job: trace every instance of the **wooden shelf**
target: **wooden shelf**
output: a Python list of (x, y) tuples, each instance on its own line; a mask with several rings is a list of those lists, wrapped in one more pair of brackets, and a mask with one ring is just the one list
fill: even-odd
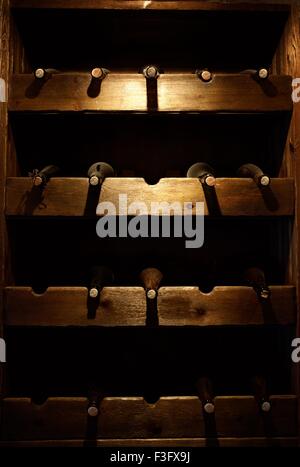
[(10, 111), (120, 111), (143, 112), (151, 111), (168, 112), (265, 112), (276, 111), (292, 111), (292, 95), (291, 76), (272, 76), (266, 81), (258, 81), (248, 74), (216, 74), (211, 82), (207, 83), (203, 82), (194, 74), (183, 73), (161, 74), (152, 87), (157, 86), (157, 97), (155, 90), (151, 89), (147, 96), (147, 82), (142, 74), (116, 73), (109, 73), (99, 87), (99, 91), (91, 97), (91, 76), (87, 73), (57, 73), (44, 82), (37, 80), (30, 74), (16, 74), (11, 77), (8, 107)]
[(150, 213), (151, 203), (170, 202), (190, 203), (194, 215), (196, 202), (205, 202), (205, 214), (221, 216), (292, 216), (294, 212), (294, 180), (290, 178), (282, 179), (272, 179), (271, 185), (263, 189), (259, 188), (252, 179), (224, 178), (218, 178), (215, 190), (208, 190), (205, 194), (200, 183), (197, 179), (178, 178), (163, 178), (155, 185), (148, 185), (143, 178), (109, 178), (104, 181), (99, 198), (95, 198), (89, 190), (89, 183), (87, 178), (55, 178), (51, 179), (44, 190), (37, 187), (33, 188), (31, 178), (11, 177), (7, 179), (6, 194), (6, 216), (95, 216), (97, 203), (108, 201), (113, 202), (118, 213), (119, 206), (119, 194), (127, 194), (128, 205), (137, 201), (145, 203)]
[[(297, 437), (297, 397), (292, 395), (271, 396), (272, 411), (264, 415), (260, 411), (257, 403), (253, 396), (215, 397), (215, 413), (210, 419), (210, 423), (204, 415), (201, 403), (197, 397), (163, 397), (155, 404), (149, 404), (142, 398), (136, 397), (106, 398), (101, 402), (98, 420), (93, 419), (94, 434), (96, 438), (121, 440), (125, 439), (149, 439), (172, 439), (201, 438), (215, 436), (222, 438), (234, 437), (243, 438), (252, 436), (257, 437)], [(23, 440), (41, 440), (84, 439), (88, 429), (87, 402), (86, 398), (50, 398), (42, 405), (36, 405), (26, 398), (7, 398), (2, 400), (1, 409), (1, 434), (0, 438), (4, 441)]]
[[(137, 287), (105, 287), (101, 294), (100, 304), (94, 312), (93, 319), (89, 318), (87, 300), (87, 289), (83, 287), (49, 287), (45, 293), (40, 295), (34, 294), (30, 287), (5, 287), (5, 312), (4, 323), (9, 326), (146, 326), (146, 301), (144, 289)], [(281, 324), (288, 324), (295, 323), (296, 306), (295, 301), (295, 288), (291, 286), (271, 286), (271, 301), (265, 305), (261, 304), (252, 288), (248, 287), (222, 287), (218, 286), (210, 294), (202, 294), (197, 287), (163, 287), (159, 289), (157, 304), (159, 326), (204, 326)]]
[(217, 10), (232, 11), (256, 10), (259, 11), (289, 11), (289, 5), (285, 4), (251, 3), (247, 2), (235, 3), (228, 3), (212, 2), (193, 0), (153, 0), (146, 4), (144, 0), (43, 0), (42, 2), (39, 0), (11, 0), (10, 5), (15, 8), (38, 8), (43, 9), (47, 8), (92, 9), (127, 9), (142, 10), (146, 9), (153, 10), (196, 10), (213, 11)]
[(228, 437), (223, 438), (180, 438), (142, 439), (80, 439), (72, 440), (68, 439), (56, 440), (5, 441), (0, 441), (0, 447), (87, 447), (89, 446), (106, 447), (181, 447), (185, 448), (190, 447), (299, 447), (299, 441), (297, 437), (252, 437), (248, 438), (244, 437), (240, 438)]
[(269, 303), (263, 304), (259, 301), (256, 294), (252, 288), (248, 287), (226, 287), (216, 286), (210, 294), (202, 294), (197, 287), (163, 287), (159, 289), (158, 300), (159, 325), (164, 326), (194, 326), (225, 325), (255, 325), (276, 323), (281, 324), (288, 324), (295, 323), (296, 317), (296, 305), (295, 288), (292, 286), (271, 286), (271, 299)]
[(146, 321), (146, 301), (144, 288), (138, 287), (105, 287), (102, 291), (99, 305), (94, 312), (94, 318), (89, 318), (88, 295), (87, 288), (81, 287), (50, 287), (44, 294), (38, 295), (34, 293), (30, 287), (6, 287), (6, 324), (17, 326), (126, 326), (144, 326)]

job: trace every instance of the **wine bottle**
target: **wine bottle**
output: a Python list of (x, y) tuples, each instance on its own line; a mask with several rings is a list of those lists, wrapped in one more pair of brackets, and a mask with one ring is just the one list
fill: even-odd
[(49, 165), (40, 170), (41, 171), (35, 170), (32, 175), (33, 181), (33, 185), (36, 186), (46, 185), (50, 178), (56, 175), (57, 175), (60, 170), (60, 168), (54, 165)]
[(101, 185), (105, 179), (105, 178), (114, 176), (114, 170), (108, 163), (104, 162), (97, 162), (90, 166), (90, 167), (87, 174), (89, 178), (89, 181), (90, 185), (94, 186)]
[(196, 70), (196, 73), (200, 79), (204, 82), (208, 82), (212, 80), (213, 75), (212, 74), (209, 70), (205, 69), (201, 70)]
[(188, 169), (187, 176), (189, 178), (198, 178), (203, 185), (204, 185), (211, 186), (209, 187), (215, 186), (216, 182), (214, 171), (211, 166), (210, 167), (207, 163), (199, 162), (193, 165)]
[(238, 169), (237, 174), (239, 177), (246, 178), (251, 178), (260, 186), (267, 186), (269, 185), (271, 181), (269, 176), (265, 175), (263, 171), (257, 166), (253, 164), (249, 163), (243, 165)]
[(110, 285), (114, 282), (114, 275), (112, 271), (108, 268), (104, 266), (96, 266), (91, 269), (91, 277), (89, 289), (89, 297), (92, 298), (97, 298), (103, 288), (104, 287)]
[(252, 381), (254, 391), (254, 395), (256, 400), (262, 412), (269, 412), (271, 409), (271, 404), (269, 400), (268, 392), (267, 391), (267, 383), (265, 378), (261, 376), (255, 376)]
[(260, 299), (265, 299), (265, 300), (269, 298), (271, 293), (266, 282), (265, 276), (264, 272), (260, 269), (255, 267), (251, 267), (246, 270), (245, 275), (245, 279), (247, 284), (254, 289)]
[(142, 283), (146, 292), (147, 298), (152, 299), (156, 298), (158, 289), (163, 277), (162, 273), (157, 269), (155, 268), (146, 268), (141, 272), (140, 277)]
[(200, 377), (197, 381), (196, 385), (199, 399), (200, 399), (201, 403), (202, 403), (203, 409), (206, 413), (210, 414), (214, 413), (215, 409), (214, 403), (213, 400), (212, 385), (211, 380), (206, 377)]
[(143, 75), (148, 79), (157, 79), (159, 76), (159, 68), (154, 65), (148, 65), (150, 66), (146, 66), (143, 70)]

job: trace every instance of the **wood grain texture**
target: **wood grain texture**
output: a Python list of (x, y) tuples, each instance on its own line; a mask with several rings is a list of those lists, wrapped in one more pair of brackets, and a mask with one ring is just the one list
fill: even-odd
[[(296, 182), (296, 195), (295, 218), (291, 227), (290, 240), (290, 252), (286, 278), (296, 284), (298, 308), (296, 330), (296, 335), (300, 337), (300, 316), (299, 309), (300, 287), (300, 251), (299, 247), (300, 235), (300, 210), (299, 191), (300, 169), (299, 157), (300, 155), (300, 139), (299, 135), (300, 129), (300, 103), (295, 101), (293, 114), (282, 164), (280, 174), (294, 177)], [(273, 73), (291, 74), (295, 79), (300, 77), (300, 61), (299, 57), (300, 45), (300, 1), (291, 1), (291, 14), (273, 60)], [(299, 365), (294, 365), (292, 383), (293, 389), (299, 396), (300, 392), (300, 374)], [(300, 434), (300, 408), (298, 408), (298, 425)], [(300, 97), (298, 91), (296, 97)], [(294, 89), (299, 89), (298, 85)]]
[[(155, 405), (148, 404), (141, 398), (113, 398), (107, 397), (102, 402), (95, 432), (96, 437), (104, 439), (165, 438), (200, 438), (212, 435), (204, 419), (201, 403), (197, 397), (182, 397), (163, 397)], [(5, 398), (2, 403), (1, 440), (8, 440), (84, 439), (87, 432), (87, 400), (83, 398), (50, 398), (42, 405), (36, 405), (31, 403), (30, 399), (22, 398)], [(272, 410), (269, 414), (262, 415), (254, 398), (250, 396), (220, 397), (215, 397), (215, 436), (224, 437), (285, 437), (296, 436), (297, 425), (296, 416), (297, 401), (295, 396), (271, 396)]]
[(271, 76), (268, 81), (259, 83), (249, 75), (236, 75), (216, 74), (211, 82), (207, 83), (202, 82), (199, 78), (194, 75), (178, 74), (162, 74), (158, 81), (158, 111), (188, 111), (239, 112), (274, 111), (279, 110), (292, 111), (291, 92), (291, 78), (287, 76)]
[(10, 38), (9, 49), (10, 71), (12, 74), (19, 73), (30, 73), (31, 70), (30, 63), (27, 57), (24, 45), (23, 40), (17, 27), (15, 20), (11, 16), (10, 21)]
[[(115, 205), (117, 214), (119, 210), (119, 194), (126, 194), (128, 206), (134, 202), (144, 202), (150, 213), (151, 203), (170, 202), (188, 203), (193, 208), (186, 212), (196, 214), (196, 202), (205, 202), (205, 214), (229, 216), (291, 216), (294, 212), (294, 186), (293, 179), (272, 179), (271, 186), (261, 190), (252, 179), (217, 179), (215, 190), (205, 194), (201, 184), (197, 179), (177, 178), (162, 178), (157, 185), (148, 185), (143, 178), (107, 178), (102, 185), (99, 202), (111, 202)], [(89, 184), (86, 178), (52, 178), (43, 191), (32, 188), (32, 180), (27, 178), (12, 177), (7, 179), (6, 194), (6, 216), (83, 216), (87, 213), (94, 215), (95, 210), (90, 210), (88, 200)], [(134, 210), (128, 212), (134, 215)]]
[(82, 439), (73, 440), (67, 439), (62, 440), (10, 441), (0, 441), (0, 447), (83, 447), (87, 446), (108, 447), (169, 447), (181, 447), (185, 448), (190, 447), (299, 447), (298, 437), (274, 437), (270, 438), (266, 437), (236, 438), (228, 437), (226, 438), (184, 438), (178, 439), (174, 438), (150, 439), (98, 439), (90, 441)]
[(295, 323), (296, 315), (296, 305), (295, 288), (291, 286), (271, 286), (271, 301), (267, 304), (260, 303), (255, 292), (250, 287), (222, 287), (218, 286), (209, 294), (202, 294), (197, 287), (163, 287), (159, 289), (158, 298), (158, 308), (159, 322), (161, 326), (198, 326), (221, 325), (259, 325), (269, 323), (288, 324)]
[(157, 110), (163, 112), (199, 111), (216, 112), (251, 112), (292, 111), (291, 88), (291, 78), (287, 76), (272, 76), (266, 81), (258, 82), (250, 74), (216, 74), (211, 82), (207, 83), (202, 82), (195, 74), (162, 74), (157, 81), (157, 102), (152, 102), (152, 98), (147, 100), (147, 93), (146, 80), (142, 74), (116, 73), (111, 73), (101, 82), (101, 88), (94, 98), (89, 95), (89, 89), (91, 82), (91, 77), (86, 73), (58, 73), (43, 83), (34, 79), (33, 75), (19, 74), (13, 75), (10, 83), (9, 106), (9, 111), (140, 111)]
[(64, 327), (71, 326), (144, 326), (146, 321), (146, 302), (144, 289), (140, 287), (105, 287), (100, 294), (100, 302), (93, 314), (93, 318), (88, 318), (88, 290), (83, 287), (50, 287), (44, 294), (40, 295), (34, 294), (30, 287), (7, 287), (5, 290), (5, 324), (12, 326), (60, 326)]
[(246, 3), (239, 0), (231, 0), (230, 3), (223, 0), (218, 2), (214, 1), (192, 0), (154, 0), (150, 1), (136, 0), (46, 0), (41, 2), (40, 0), (11, 0), (12, 7), (19, 8), (63, 8), (114, 9), (137, 9), (172, 10), (205, 10), (209, 11), (220, 10), (251, 10), (249, 9), (272, 11), (287, 11), (289, 1), (285, 0), (281, 0), (265, 1), (261, 3), (257, 0), (248, 0)]
[[(300, 164), (299, 160), (300, 154), (300, 139), (299, 135), (300, 129), (300, 104), (299, 102), (294, 105), (294, 111), (292, 125), (291, 139), (289, 140), (291, 152), (291, 166), (288, 172), (294, 175), (296, 182), (296, 208), (292, 241), (291, 256), (292, 276), (297, 286), (298, 312), (296, 328), (296, 332), (298, 337), (300, 336), (300, 313), (299, 309), (300, 293), (300, 212)], [(296, 2), (293, 6), (292, 15), (292, 25), (288, 50), (288, 62), (291, 66), (296, 77), (300, 77), (300, 61), (299, 57), (300, 45), (300, 3)], [(300, 395), (300, 369), (298, 364), (294, 369), (294, 389), (299, 399)], [(300, 408), (298, 404), (298, 435), (300, 444)]]
[[(6, 249), (7, 245), (7, 234), (4, 214), (5, 204), (5, 183), (6, 173), (7, 151), (8, 127), (7, 102), (0, 102), (0, 338), (3, 334), (2, 322), (3, 314), (3, 289), (6, 280), (7, 260), (7, 253)], [(7, 97), (7, 85), (9, 73), (9, 4), (8, 0), (0, 0), (0, 78), (5, 81), (5, 101)], [(0, 362), (0, 395), (4, 389), (4, 365)]]
[[(96, 310), (94, 319), (88, 319), (87, 312), (87, 289), (83, 287), (50, 287), (43, 295), (35, 295), (30, 287), (6, 287), (5, 292), (5, 325), (10, 326), (144, 326), (146, 322), (146, 310), (145, 291), (139, 287), (107, 287), (102, 290), (100, 303)], [(159, 289), (158, 298), (158, 317), (160, 326), (258, 325), (267, 324), (288, 324), (295, 323), (296, 311), (295, 288), (291, 286), (271, 286), (271, 303), (263, 306), (258, 300), (254, 291), (248, 287), (222, 287), (218, 286), (209, 294), (202, 294), (197, 287), (163, 287)]]
[(146, 80), (142, 74), (109, 74), (101, 83), (101, 88), (97, 97), (89, 97), (88, 92), (91, 82), (91, 76), (87, 73), (69, 73), (67, 74), (54, 74), (49, 80), (44, 83), (35, 80), (34, 75), (16, 75), (12, 76), (10, 88), (9, 110), (21, 111), (26, 110), (45, 111), (49, 110), (56, 111), (81, 111), (85, 110), (96, 111), (147, 111)]

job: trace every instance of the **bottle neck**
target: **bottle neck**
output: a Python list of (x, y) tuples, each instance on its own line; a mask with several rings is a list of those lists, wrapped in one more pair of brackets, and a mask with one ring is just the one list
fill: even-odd
[(199, 177), (199, 179), (203, 185), (205, 185), (211, 187), (215, 186), (216, 182), (216, 180), (214, 176), (211, 173), (207, 172), (205, 173)]
[(90, 176), (90, 180), (89, 181), (91, 186), (95, 186), (102, 185), (102, 184), (104, 180), (100, 173), (99, 172), (95, 172)]
[(212, 400), (210, 399), (208, 399), (204, 401), (203, 400), (202, 405), (204, 410), (207, 414), (211, 414), (214, 413), (215, 409), (215, 406)]

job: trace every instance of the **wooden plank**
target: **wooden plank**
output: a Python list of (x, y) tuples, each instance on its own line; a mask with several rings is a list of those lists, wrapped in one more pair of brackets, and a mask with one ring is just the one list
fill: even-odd
[[(53, 216), (83, 216), (86, 211), (86, 205), (88, 197), (89, 185), (88, 179), (70, 178), (66, 179), (60, 178), (51, 179), (43, 191), (35, 189), (32, 184), (31, 178), (8, 177), (6, 187), (6, 215)], [(103, 183), (107, 184), (108, 180)]]
[[(299, 195), (300, 165), (299, 161), (300, 153), (300, 140), (299, 136), (300, 126), (300, 103), (295, 101), (294, 109), (283, 160), (280, 173), (284, 176), (294, 176), (296, 184), (296, 195), (295, 218), (291, 226), (290, 247), (290, 252), (287, 270), (287, 280), (292, 281), (296, 284), (298, 309), (297, 318), (296, 331), (295, 335), (300, 337), (300, 315), (299, 310), (300, 288), (300, 251), (299, 247), (300, 235), (300, 200)], [(300, 62), (299, 58), (300, 44), (300, 25), (299, 21), (300, 13), (300, 5), (299, 0), (291, 3), (291, 13), (284, 32), (282, 36), (273, 61), (273, 68), (274, 73), (289, 74), (296, 78), (300, 77)], [(292, 383), (293, 391), (300, 396), (300, 369), (299, 364), (292, 367)], [(298, 430), (300, 435), (300, 408), (298, 405)], [(299, 84), (293, 88), (296, 92), (296, 98), (299, 98)]]
[(101, 82), (101, 90), (97, 97), (89, 97), (88, 90), (91, 83), (91, 76), (87, 73), (71, 73), (65, 74), (54, 74), (48, 81), (43, 84), (35, 79), (32, 75), (21, 74), (13, 75), (10, 84), (9, 110), (14, 111), (22, 111), (26, 110), (41, 111), (82, 111), (86, 110), (95, 111), (147, 111), (146, 80), (142, 74), (117, 74), (111, 73)]
[(270, 303), (264, 304), (259, 301), (256, 294), (252, 288), (248, 287), (221, 287), (219, 286), (214, 288), (212, 292), (205, 294), (199, 291), (198, 287), (160, 287), (158, 295), (158, 310), (159, 322), (161, 326), (190, 326), (231, 325), (258, 325), (275, 323), (282, 324), (288, 324), (295, 323), (296, 317), (296, 306), (295, 287), (291, 286), (270, 286), (271, 294), (271, 298)]
[(146, 111), (156, 109), (162, 112), (201, 111), (214, 112), (251, 112), (292, 111), (291, 88), (291, 76), (272, 76), (266, 81), (259, 82), (248, 74), (216, 74), (210, 83), (203, 82), (194, 74), (183, 73), (161, 74), (157, 81), (157, 103), (147, 104), (146, 80), (142, 74), (124, 73), (109, 73), (102, 83), (98, 94), (94, 97), (88, 96), (91, 79), (89, 73), (57, 73), (43, 83), (37, 80), (30, 74), (16, 74), (12, 76), (10, 87), (9, 104), (9, 111)]
[(64, 8), (95, 9), (131, 9), (142, 10), (146, 9), (157, 10), (201, 10), (212, 11), (219, 10), (232, 11), (239, 10), (278, 11), (288, 11), (289, 5), (289, 0), (268, 0), (261, 3), (257, 0), (249, 0), (246, 2), (240, 2), (240, 0), (234, 0), (229, 3), (222, 0), (217, 2), (213, 1), (189, 0), (154, 0), (150, 1), (138, 0), (43, 0), (42, 2), (39, 0), (11, 0), (11, 6), (15, 8)]
[[(103, 183), (100, 196), (100, 201), (105, 202), (109, 201), (114, 204), (118, 213), (120, 208), (119, 195), (123, 194), (127, 195), (127, 206), (136, 201), (145, 203), (149, 213), (151, 209), (151, 203), (174, 202), (184, 203), (188, 203), (193, 208), (186, 212), (196, 214), (196, 202), (205, 202), (205, 214), (228, 216), (292, 216), (294, 211), (294, 179), (272, 179), (272, 184), (261, 191), (252, 179), (224, 178), (218, 178), (215, 190), (204, 193), (202, 186), (197, 179), (178, 178), (163, 178), (155, 185), (148, 185), (143, 178), (108, 178)], [(7, 179), (6, 194), (6, 216), (75, 216), (94, 215), (97, 203), (90, 209), (88, 201), (89, 182), (87, 178), (52, 178), (43, 191), (32, 187), (31, 178), (11, 177)]]
[(270, 438), (266, 437), (236, 438), (227, 438), (214, 438), (212, 439), (206, 438), (156, 439), (98, 439), (89, 441), (85, 439), (71, 440), (64, 440), (8, 441), (0, 441), (0, 447), (83, 447), (87, 446), (108, 447), (170, 447), (181, 447), (185, 448), (192, 447), (277, 447), (299, 447), (298, 437), (274, 437)]
[[(100, 303), (93, 319), (88, 319), (87, 294), (87, 289), (83, 287), (51, 287), (42, 295), (33, 294), (31, 287), (5, 287), (5, 325), (10, 326), (144, 326), (146, 322), (146, 310), (145, 291), (139, 287), (107, 287), (102, 290)], [(197, 287), (163, 287), (159, 289), (158, 300), (159, 326), (260, 325), (268, 323), (288, 324), (295, 323), (296, 313), (295, 288), (291, 286), (271, 286), (271, 304), (262, 305), (258, 300), (254, 291), (248, 287), (222, 287), (218, 286), (209, 294), (202, 294)]]
[[(151, 438), (160, 439), (201, 438), (213, 435), (203, 415), (201, 403), (197, 397), (163, 397), (155, 404), (147, 404), (142, 398), (134, 397), (112, 398), (108, 397), (103, 400), (100, 407), (100, 412), (94, 432), (96, 437), (103, 439), (147, 439)], [(22, 398), (5, 398), (2, 403), (2, 416), (1, 439), (9, 441), (16, 440), (82, 439), (86, 437), (87, 429), (87, 400), (83, 398), (50, 398), (42, 405), (36, 405), (31, 403), (30, 399)], [(292, 396), (271, 396), (272, 409), (269, 414), (262, 414), (253, 396), (215, 397), (215, 436), (224, 437), (292, 437), (296, 436), (297, 429), (296, 414), (297, 398)]]
[(31, 404), (30, 399), (5, 399), (2, 406), (2, 416), (1, 439), (23, 439), (28, 440), (33, 439), (37, 440), (51, 438), (55, 439), (74, 438), (84, 438), (87, 427), (87, 418), (86, 414), (87, 406), (87, 400), (83, 398), (52, 398), (47, 400), (45, 404), (40, 405)]
[(247, 112), (292, 111), (291, 90), (291, 78), (287, 76), (271, 76), (268, 81), (259, 83), (249, 75), (238, 75), (216, 74), (211, 82), (207, 83), (202, 82), (197, 76), (184, 74), (162, 74), (158, 80), (158, 111), (196, 111), (219, 112)]
[[(7, 234), (4, 214), (5, 198), (5, 184), (7, 165), (7, 151), (8, 129), (7, 96), (7, 85), (9, 73), (9, 38), (10, 34), (9, 29), (9, 4), (8, 0), (0, 0), (0, 77), (1, 81), (0, 116), (0, 339), (3, 335), (3, 289), (6, 281), (7, 261)], [(4, 391), (5, 377), (5, 363), (0, 363), (0, 394)]]
[[(144, 326), (146, 321), (146, 301), (144, 288), (138, 287), (106, 287), (102, 290), (99, 303), (96, 309), (91, 310), (93, 303), (88, 306), (88, 289), (83, 287), (49, 287), (45, 293), (40, 295), (35, 294), (30, 287), (8, 287), (4, 290), (6, 295), (5, 306), (5, 324), (11, 326), (124, 326)], [(92, 311), (92, 317), (89, 316)]]
[[(300, 186), (299, 182), (300, 178), (300, 165), (299, 161), (300, 153), (300, 141), (299, 137), (300, 125), (300, 113), (299, 102), (294, 105), (295, 110), (293, 115), (292, 130), (292, 136), (290, 140), (290, 148), (292, 151), (291, 156), (292, 166), (288, 173), (292, 173), (295, 179), (297, 196), (296, 201), (294, 225), (291, 253), (293, 273), (293, 279), (295, 280), (297, 288), (298, 310), (296, 329), (296, 336), (300, 337), (300, 313), (299, 309), (300, 297), (300, 250), (299, 246), (300, 240), (300, 199), (299, 194)], [(300, 5), (297, 1), (293, 6), (291, 18), (292, 20), (292, 28), (290, 36), (289, 47), (287, 51), (287, 60), (294, 72), (293, 76), (300, 77), (300, 62), (299, 58), (300, 44), (300, 27), (299, 23), (300, 9)], [(293, 365), (293, 374), (294, 378), (293, 385), (296, 393), (300, 398), (300, 370), (299, 365)], [(300, 445), (300, 408), (298, 404), (298, 436)]]

